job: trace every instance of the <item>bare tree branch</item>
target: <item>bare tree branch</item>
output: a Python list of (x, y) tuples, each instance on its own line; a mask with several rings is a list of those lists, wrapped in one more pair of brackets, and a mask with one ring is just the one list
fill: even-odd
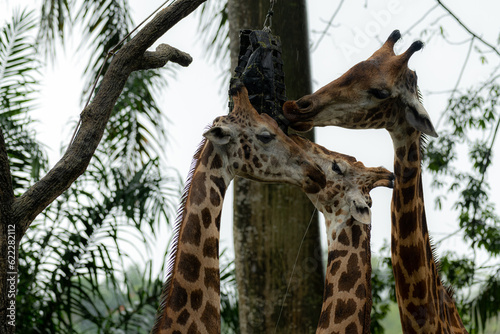
[(488, 47), (495, 53), (499, 56), (500, 56), (500, 51), (497, 49), (492, 45), (473, 32), (446, 6), (443, 4), (441, 0), (436, 0), (440, 6), (452, 16), (457, 22), (460, 25), (471, 35), (482, 43)]
[[(99, 90), (94, 99), (81, 113), (81, 125), (73, 141), (60, 161), (48, 172), (46, 176), (36, 183), (13, 204), (13, 219), (18, 225), (22, 236), (35, 217), (70, 186), (86, 169), (100, 141), (113, 108), (128, 78), (132, 71), (146, 68), (145, 52), (153, 43), (178, 22), (193, 11), (206, 0), (178, 0), (170, 6), (162, 10), (127, 43), (116, 54), (103, 78)], [(186, 64), (186, 57), (173, 52), (170, 59)], [(167, 61), (164, 54), (162, 61)], [(157, 50), (155, 56), (160, 57)]]
[(157, 47), (155, 52), (146, 51), (143, 56), (141, 60), (138, 61), (136, 70), (142, 70), (147, 69), (158, 68), (162, 67), (169, 61), (177, 63), (182, 66), (186, 67), (193, 61), (190, 55), (175, 48), (167, 44), (162, 44)]
[(417, 20), (404, 32), (401, 34), (404, 36), (410, 33), (413, 28), (414, 28), (420, 23), (433, 11), (439, 6), (437, 5), (436, 5), (430, 9), (422, 16)]
[(327, 25), (321, 34), (315, 46), (311, 48), (311, 52), (315, 51), (318, 47), (324, 37), (331, 26), (333, 22), (333, 21), (339, 12), (342, 6), (343, 6), (344, 0), (341, 0), (335, 11), (329, 21), (328, 21)]

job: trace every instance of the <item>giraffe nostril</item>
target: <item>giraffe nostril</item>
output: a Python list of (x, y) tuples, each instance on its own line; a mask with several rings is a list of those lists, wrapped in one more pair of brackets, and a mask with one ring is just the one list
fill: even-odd
[(297, 99), (296, 103), (299, 108), (300, 111), (304, 111), (309, 109), (312, 107), (312, 103), (310, 99), (302, 98), (298, 100)]

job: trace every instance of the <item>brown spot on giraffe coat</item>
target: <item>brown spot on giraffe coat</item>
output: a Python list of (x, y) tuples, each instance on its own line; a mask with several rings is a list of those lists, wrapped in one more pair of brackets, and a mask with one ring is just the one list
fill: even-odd
[(172, 296), (170, 302), (170, 306), (175, 312), (179, 311), (186, 305), (188, 297), (187, 294), (186, 290), (180, 285), (178, 281), (174, 280), (172, 288)]
[(222, 167), (222, 160), (219, 154), (215, 154), (212, 160), (212, 162), (210, 168), (211, 169), (218, 169)]
[(190, 203), (192, 205), (198, 205), (202, 204), (205, 200), (207, 195), (205, 185), (206, 179), (206, 175), (204, 172), (200, 172), (195, 174), (191, 182), (192, 186), (189, 197)]
[(190, 314), (185, 308), (178, 317), (176, 322), (180, 324), (181, 325), (185, 325), (189, 319), (190, 315)]
[(181, 252), (178, 265), (178, 270), (181, 275), (189, 282), (194, 282), (198, 280), (200, 272), (201, 264), (200, 260), (194, 255), (185, 252)]
[(218, 318), (219, 314), (218, 308), (217, 308), (210, 303), (208, 301), (205, 306), (205, 308), (201, 316), (201, 321), (204, 325), (207, 332), (209, 333), (213, 333), (219, 328), (219, 324), (214, 320)]
[(325, 329), (329, 327), (330, 323), (330, 316), (331, 312), (332, 304), (329, 304), (327, 308), (321, 313), (320, 318), (318, 323), (318, 327), (320, 328), (324, 328)]
[(217, 192), (214, 188), (210, 188), (210, 201), (213, 206), (219, 206), (221, 202), (221, 198)]
[(207, 288), (211, 288), (215, 290), (218, 293), (220, 293), (220, 283), (219, 285), (220, 279), (219, 268), (205, 268), (204, 275), (204, 283)]
[(210, 237), (205, 240), (203, 247), (203, 256), (206, 257), (210, 258), (214, 258), (214, 259), (219, 257), (219, 245), (218, 240), (214, 237)]
[(206, 228), (208, 228), (210, 225), (212, 221), (210, 209), (206, 208), (204, 208), (201, 213), (203, 225)]
[(343, 272), (340, 277), (338, 286), (340, 291), (350, 291), (355, 285), (361, 276), (360, 270), (358, 266), (358, 258), (357, 254), (351, 254), (347, 264), (347, 271)]
[(200, 308), (203, 302), (203, 293), (201, 289), (197, 289), (197, 290), (192, 291), (190, 297), (190, 304), (192, 309), (196, 311), (197, 310)]
[(345, 230), (342, 230), (340, 234), (339, 235), (337, 240), (342, 244), (348, 246), (350, 245), (350, 241)]
[(359, 244), (362, 233), (362, 228), (358, 225), (360, 224), (354, 224), (352, 227), (352, 247), (355, 247), (353, 248), (357, 249), (359, 248)]
[(346, 300), (348, 301), (338, 300), (337, 306), (336, 304), (335, 308), (334, 317), (334, 322), (336, 323), (340, 323), (345, 319), (351, 316), (355, 313), (356, 307), (356, 303), (351, 299)]
[(198, 329), (196, 323), (193, 322), (188, 329), (187, 334), (201, 334), (201, 333)]
[(201, 229), (200, 220), (197, 214), (190, 214), (183, 229), (182, 237), (182, 241), (198, 246), (200, 245), (201, 237)]

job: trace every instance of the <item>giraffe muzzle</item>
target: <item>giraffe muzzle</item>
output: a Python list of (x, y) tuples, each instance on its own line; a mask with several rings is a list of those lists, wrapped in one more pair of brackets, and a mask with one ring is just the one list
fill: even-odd
[(319, 108), (315, 108), (313, 103), (311, 99), (306, 96), (296, 101), (286, 101), (283, 107), (283, 112), (286, 119), (291, 122), (290, 126), (297, 131), (306, 131), (310, 130), (313, 126), (313, 119), (319, 112)]
[(380, 187), (386, 187), (392, 189), (394, 188), (395, 175), (384, 168), (383, 172), (382, 170), (383, 175), (373, 184), (373, 188)]

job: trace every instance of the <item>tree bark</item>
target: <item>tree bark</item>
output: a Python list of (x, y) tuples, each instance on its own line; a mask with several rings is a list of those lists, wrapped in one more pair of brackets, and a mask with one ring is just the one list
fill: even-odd
[[(313, 218), (314, 206), (298, 187), (286, 185), (268, 185), (243, 179), (237, 177), (234, 188), (234, 233), (236, 278), (238, 283), (240, 324), (241, 333), (275, 333), (308, 333), (315, 333), (321, 308), (324, 280), (317, 214)], [(307, 22), (305, 0), (289, 0), (276, 2), (272, 19), (272, 32), (281, 37), (287, 95), (288, 99), (296, 99), (311, 92)], [(270, 4), (268, 0), (229, 0), (228, 6), (230, 30), (231, 65), (234, 70), (236, 66), (239, 47), (239, 29), (261, 29)], [(297, 261), (296, 257), (303, 237), (304, 239)], [(309, 222), (310, 226), (306, 234)]]
[(86, 169), (101, 139), (113, 108), (129, 76), (133, 71), (161, 67), (169, 61), (175, 62), (186, 67), (192, 60), (189, 55), (165, 44), (159, 46), (155, 52), (145, 51), (161, 36), (183, 18), (187, 16), (206, 0), (179, 0), (162, 10), (148, 23), (126, 44), (116, 54), (102, 80), (100, 87), (93, 100), (81, 113), (80, 126), (73, 141), (64, 155), (50, 171), (18, 198), (14, 198), (10, 170), (3, 135), (0, 129), (0, 325), (0, 333), (15, 333), (15, 327), (10, 320), (15, 320), (15, 293), (17, 289), (17, 275), (19, 242), (36, 216), (67, 189)]
[(15, 226), (12, 221), (12, 205), (14, 201), (14, 195), (9, 162), (2, 130), (0, 128), (0, 315), (2, 320), (0, 322), (0, 333), (13, 333), (15, 328), (13, 325), (15, 321), (15, 292), (17, 289), (17, 275), (12, 273), (17, 272), (18, 254), (18, 245)]

